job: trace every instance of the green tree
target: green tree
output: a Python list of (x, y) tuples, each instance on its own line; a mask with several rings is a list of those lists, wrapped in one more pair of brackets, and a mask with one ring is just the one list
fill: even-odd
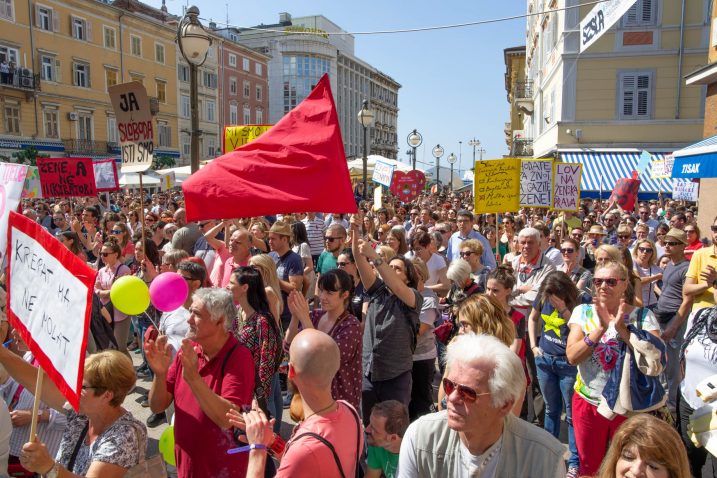
[(36, 162), (37, 158), (46, 158), (51, 156), (41, 153), (33, 146), (29, 146), (21, 150), (12, 153), (10, 158), (2, 157), (2, 161), (8, 161), (13, 163), (30, 165), (31, 166), (36, 166)]
[(168, 156), (157, 155), (153, 157), (152, 169), (155, 170), (165, 169), (174, 167), (176, 164), (176, 160)]

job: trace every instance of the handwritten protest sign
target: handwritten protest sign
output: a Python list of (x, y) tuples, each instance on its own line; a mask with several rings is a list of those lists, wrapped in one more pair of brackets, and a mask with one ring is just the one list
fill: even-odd
[(24, 185), (21, 198), (39, 199), (38, 198), (43, 198), (42, 194), (41, 185), (38, 168), (34, 166), (28, 166)]
[(233, 151), (247, 143), (252, 141), (271, 128), (272, 125), (241, 125), (237, 126), (226, 126), (224, 129), (224, 138), (222, 142), (222, 153), (225, 153)]
[(64, 246), (38, 224), (19, 214), (11, 211), (7, 239), (9, 243), (7, 270), (7, 312), (11, 325), (17, 329), (42, 368), (76, 410), (79, 406), (87, 338), (96, 272)]
[(392, 177), (394, 172), (395, 166), (378, 160), (375, 162), (372, 180), (377, 183), (385, 186), (390, 188)]
[(21, 198), (26, 176), (28, 170), (28, 166), (24, 165), (5, 163), (0, 163), (0, 262), (7, 248), (7, 236), (9, 212), (17, 209)]
[(676, 200), (697, 201), (699, 194), (699, 183), (697, 182), (673, 179), (672, 192), (672, 199)]
[(582, 168), (582, 164), (554, 162), (553, 205), (553, 209), (565, 211), (576, 211), (579, 209), (580, 187)]
[(108, 87), (110, 98), (116, 117), (121, 149), (122, 163), (121, 169), (122, 173), (145, 171), (151, 167), (153, 160), (154, 140), (153, 119), (150, 108), (150, 104), (145, 87), (140, 82), (134, 81)]
[(39, 170), (43, 197), (94, 196), (97, 192), (95, 181), (93, 163), (91, 158), (37, 158), (37, 165)]
[(171, 172), (166, 173), (161, 176), (161, 188), (164, 192), (172, 188), (176, 185), (176, 175), (174, 171), (169, 171)]
[(521, 159), (520, 180), (520, 207), (527, 207), (550, 208), (552, 205), (552, 160), (529, 160)]
[(507, 158), (507, 159), (476, 161), (475, 166), (474, 196), (475, 202), (474, 212), (478, 214), (484, 213), (517, 212), (519, 208), (520, 190), (520, 158)]
[(609, 202), (616, 202), (624, 211), (633, 211), (636, 202), (640, 184), (640, 180), (632, 178), (621, 178), (616, 182), (615, 187), (609, 199)]
[(103, 192), (108, 191), (115, 191), (119, 190), (119, 183), (116, 162), (110, 158), (106, 160), (99, 160), (94, 162), (93, 164), (95, 180), (97, 191)]

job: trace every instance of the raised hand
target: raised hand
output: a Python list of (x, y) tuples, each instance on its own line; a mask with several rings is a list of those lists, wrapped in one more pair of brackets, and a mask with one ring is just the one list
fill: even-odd
[(302, 322), (310, 321), (310, 311), (308, 303), (305, 298), (303, 294), (295, 290), (289, 294), (287, 303), (292, 316)]
[(161, 335), (155, 340), (150, 340), (145, 343), (145, 354), (146, 360), (149, 366), (156, 375), (166, 375), (172, 361), (172, 349), (167, 340), (167, 336)]

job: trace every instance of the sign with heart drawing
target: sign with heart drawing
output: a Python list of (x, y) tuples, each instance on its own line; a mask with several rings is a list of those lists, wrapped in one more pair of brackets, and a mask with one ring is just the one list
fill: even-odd
[(417, 170), (413, 170), (407, 173), (402, 171), (394, 171), (390, 188), (391, 192), (404, 202), (409, 202), (416, 198), (424, 189), (426, 182), (425, 174), (421, 171)]

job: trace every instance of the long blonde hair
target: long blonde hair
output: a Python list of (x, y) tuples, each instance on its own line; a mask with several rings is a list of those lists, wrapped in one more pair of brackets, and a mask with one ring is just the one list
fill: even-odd
[(495, 337), (507, 346), (511, 346), (515, 339), (516, 335), (515, 326), (506, 313), (503, 307), (495, 297), (478, 294), (470, 297), (461, 304), (458, 311), (458, 317), (470, 323), (471, 331), (476, 334), (483, 334)]
[(274, 292), (279, 299), (279, 313), (283, 312), (283, 303), (279, 279), (276, 270), (275, 264), (272, 258), (266, 254), (259, 254), (252, 257), (249, 262), (259, 270), (265, 285), (269, 286)]

